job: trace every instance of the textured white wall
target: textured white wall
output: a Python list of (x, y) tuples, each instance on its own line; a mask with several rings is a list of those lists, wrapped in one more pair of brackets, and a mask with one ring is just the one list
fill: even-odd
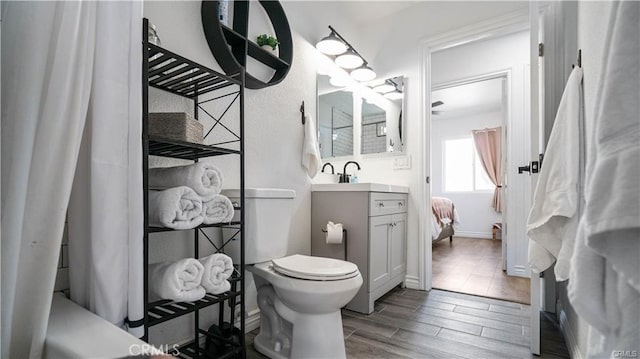
[[(299, 109), (301, 102), (305, 101), (308, 111), (314, 112), (316, 101), (315, 59), (313, 46), (296, 34), (294, 29), (294, 54), (293, 65), (284, 81), (275, 86), (260, 90), (245, 90), (245, 178), (247, 187), (268, 187), (293, 189), (298, 194), (294, 201), (288, 248), (290, 254), (297, 253), (310, 254), (310, 180), (300, 164), (303, 135)], [(200, 14), (201, 1), (173, 1), (167, 2), (147, 1), (144, 5), (144, 14), (156, 27), (164, 47), (216, 70), (220, 69), (209, 49), (203, 33)], [(192, 251), (191, 234), (164, 233), (155, 236), (151, 242), (151, 261), (167, 260), (190, 255)], [(156, 343), (168, 343), (190, 335), (190, 319), (178, 319), (153, 329), (152, 337)], [(191, 112), (189, 103), (158, 91), (151, 91), (150, 96), (150, 106), (153, 111), (184, 111)], [(239, 186), (236, 157), (224, 156), (211, 159), (224, 171), (227, 188)], [(247, 302), (247, 313), (255, 309), (255, 291), (252, 281), (248, 279)], [(250, 33), (269, 32), (259, 18), (251, 16)], [(160, 165), (168, 163), (155, 161), (151, 165)], [(202, 250), (208, 249), (206, 245), (201, 245)]]
[(466, 137), (470, 137), (472, 130), (501, 126), (503, 117), (500, 111), (481, 112), (462, 117), (446, 117), (434, 116), (432, 123), (432, 151), (431, 155), (432, 175), (432, 195), (451, 198), (454, 202), (462, 222), (456, 228), (456, 235), (480, 237), (484, 238), (491, 237), (492, 223), (502, 222), (502, 216), (491, 207), (494, 192), (489, 191), (475, 192), (444, 192), (444, 185), (443, 148), (445, 140)]

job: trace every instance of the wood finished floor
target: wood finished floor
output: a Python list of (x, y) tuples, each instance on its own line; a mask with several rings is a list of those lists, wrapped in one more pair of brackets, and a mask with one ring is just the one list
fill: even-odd
[[(547, 359), (570, 358), (565, 344), (554, 317), (541, 316), (542, 337), (541, 354), (538, 358), (529, 352), (529, 306), (522, 304), (446, 291), (436, 290), (428, 292), (405, 289), (395, 289), (376, 302), (374, 314), (366, 315), (346, 310), (342, 311), (345, 344), (348, 358), (463, 358), (471, 359), (486, 358), (537, 358)], [(247, 358), (266, 358), (254, 350), (252, 343), (259, 330), (255, 330), (247, 334)]]
[(502, 253), (502, 242), (498, 240), (460, 237), (455, 237), (451, 243), (447, 238), (433, 244), (433, 280), (432, 284), (434, 288), (488, 297), (530, 304), (530, 279), (508, 275), (502, 269), (501, 257)]

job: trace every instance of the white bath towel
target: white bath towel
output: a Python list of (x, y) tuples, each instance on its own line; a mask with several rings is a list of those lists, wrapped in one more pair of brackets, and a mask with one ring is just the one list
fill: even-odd
[(210, 198), (214, 195), (220, 193), (223, 181), (223, 176), (221, 172), (215, 165), (205, 162), (198, 162), (193, 164), (182, 166), (154, 168), (149, 168), (149, 186), (153, 189), (164, 189), (181, 186), (186, 186), (191, 188), (206, 200)]
[(311, 116), (307, 115), (305, 116), (304, 135), (304, 141), (302, 151), (302, 164), (310, 178), (314, 178), (321, 168), (322, 162), (317, 138), (315, 122)]
[(208, 293), (219, 294), (230, 290), (230, 285), (228, 278), (233, 274), (233, 266), (232, 259), (226, 255), (221, 253), (216, 253), (201, 259), (200, 260), (204, 267), (204, 274), (202, 278), (202, 285)]
[(204, 272), (204, 267), (198, 260), (190, 258), (186, 258), (173, 262), (162, 262), (149, 265), (149, 271), (150, 287), (153, 295), (162, 299), (167, 299), (175, 301), (195, 301), (201, 299), (206, 295), (205, 290), (201, 285)]
[(224, 195), (214, 195), (212, 199), (205, 202), (203, 202), (202, 215), (204, 224), (212, 224), (219, 223), (230, 222), (234, 215), (234, 210), (232, 202)]
[[(557, 112), (535, 191), (533, 204), (528, 218), (527, 231), (529, 238), (529, 263), (533, 271), (539, 273), (550, 267), (562, 251), (562, 263), (568, 263), (570, 259), (579, 219), (580, 184), (582, 180), (580, 174), (580, 162), (585, 155), (580, 153), (584, 140), (580, 135), (582, 112), (582, 68), (576, 66), (570, 75)], [(569, 279), (568, 266), (563, 264), (559, 280)], [(564, 244), (566, 249), (561, 250)]]
[(203, 223), (202, 208), (202, 202), (200, 197), (189, 187), (182, 186), (168, 189), (163, 191), (149, 191), (149, 225), (157, 227), (166, 227), (176, 229), (190, 229), (198, 226)]
[(635, 2), (622, 1), (612, 4), (612, 16), (608, 20), (610, 30), (603, 53), (606, 57), (602, 74), (598, 84), (599, 92), (595, 109), (592, 143), (587, 147), (588, 161), (586, 174), (586, 205), (584, 215), (580, 223), (569, 283), (569, 298), (577, 313), (603, 336), (602, 353), (590, 350), (597, 347), (590, 342), (588, 357), (614, 357), (612, 350), (640, 353), (640, 244), (640, 56), (640, 6)]

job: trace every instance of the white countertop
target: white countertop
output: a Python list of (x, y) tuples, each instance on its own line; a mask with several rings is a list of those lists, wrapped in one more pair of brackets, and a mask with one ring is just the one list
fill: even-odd
[(355, 184), (345, 183), (332, 183), (330, 184), (312, 184), (311, 192), (334, 191), (340, 191), (344, 192), (355, 191), (377, 192), (398, 193), (409, 193), (409, 188), (405, 186), (394, 185), (374, 183), (359, 183)]

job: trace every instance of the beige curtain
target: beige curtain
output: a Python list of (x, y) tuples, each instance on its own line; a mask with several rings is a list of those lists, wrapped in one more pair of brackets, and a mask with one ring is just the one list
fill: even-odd
[(502, 127), (497, 127), (488, 129), (472, 131), (476, 149), (482, 164), (491, 181), (495, 186), (493, 201), (492, 206), (498, 213), (502, 212), (501, 194), (502, 186), (502, 164), (501, 160), (502, 156), (501, 147)]

